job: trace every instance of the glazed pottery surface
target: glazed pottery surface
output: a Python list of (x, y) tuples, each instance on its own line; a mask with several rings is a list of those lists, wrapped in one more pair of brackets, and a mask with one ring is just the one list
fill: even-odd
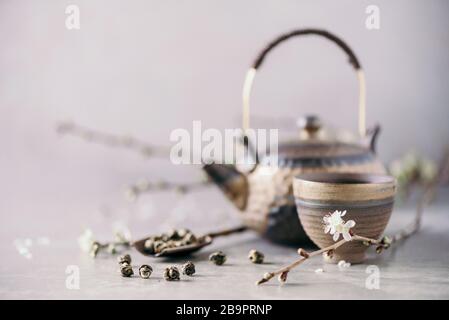
[[(247, 72), (242, 93), (243, 102), (241, 147), (246, 154), (250, 155), (251, 163), (242, 162), (244, 166), (210, 162), (203, 167), (209, 178), (216, 184), (241, 212), (243, 223), (263, 236), (277, 243), (296, 244), (304, 244), (308, 239), (298, 220), (298, 215), (293, 194), (293, 180), (296, 175), (305, 173), (328, 172), (384, 174), (386, 169), (376, 155), (375, 149), (377, 137), (381, 128), (377, 125), (369, 129), (366, 128), (366, 94), (364, 73), (357, 57), (347, 44), (340, 38), (326, 30), (307, 28), (294, 30), (280, 35), (266, 45)], [(266, 141), (261, 143), (250, 124), (250, 99), (253, 81), (268, 53), (286, 40), (310, 35), (319, 36), (332, 42), (345, 52), (355, 72), (359, 86), (358, 121), (359, 134), (352, 134), (345, 130), (335, 130), (328, 126), (323, 126), (318, 116), (308, 115), (297, 120), (298, 134), (285, 141)], [(275, 148), (263, 148), (274, 143)]]
[[(327, 247), (335, 243), (330, 234), (325, 234), (323, 218), (336, 210), (347, 211), (343, 221), (354, 220), (357, 224), (351, 229), (356, 235), (377, 239), (382, 235), (391, 215), (396, 187), (394, 178), (386, 175), (334, 173), (317, 173), (315, 174), (303, 174), (294, 178), (293, 186), (296, 205), (300, 221), (306, 233), (313, 242), (321, 248)], [(341, 260), (353, 263), (359, 263), (363, 262), (368, 247), (357, 241), (350, 241), (337, 249), (327, 262), (336, 263)]]

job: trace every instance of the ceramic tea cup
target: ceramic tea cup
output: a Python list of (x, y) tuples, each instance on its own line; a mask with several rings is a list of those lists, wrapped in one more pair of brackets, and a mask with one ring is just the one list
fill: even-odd
[[(354, 220), (356, 225), (350, 230), (360, 236), (377, 239), (381, 236), (389, 220), (393, 207), (396, 185), (394, 178), (386, 175), (342, 173), (312, 173), (296, 176), (293, 185), (295, 201), (300, 221), (307, 235), (315, 244), (321, 248), (327, 247), (335, 243), (331, 235), (324, 232), (324, 224), (323, 217), (337, 210), (342, 211), (346, 210), (346, 214), (341, 218), (345, 221)], [(332, 257), (325, 259), (327, 262), (336, 263), (341, 260), (352, 263), (360, 263), (364, 261), (367, 248), (361, 241), (351, 241), (336, 249)]]

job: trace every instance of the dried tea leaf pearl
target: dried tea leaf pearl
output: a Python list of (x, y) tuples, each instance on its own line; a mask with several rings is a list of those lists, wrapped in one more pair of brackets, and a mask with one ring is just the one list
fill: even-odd
[(184, 264), (183, 263), (182, 269), (182, 273), (186, 275), (191, 276), (196, 272), (195, 267), (195, 265), (190, 261), (189, 261)]
[(167, 246), (167, 243), (163, 241), (155, 241), (154, 244), (154, 251), (155, 253), (159, 253), (164, 250)]
[(173, 229), (171, 230), (167, 233), (167, 236), (170, 241), (171, 240), (177, 240), (179, 238), (178, 231), (179, 230)]
[(126, 265), (126, 261), (125, 264), (121, 266), (120, 271), (122, 276), (125, 277), (131, 277), (134, 273), (132, 268), (131, 265), (127, 264)]
[(178, 269), (176, 268), (178, 267), (169, 267), (165, 269), (164, 276), (165, 280), (170, 281), (175, 281), (180, 280), (180, 274)]
[(147, 265), (142, 265), (139, 269), (139, 273), (141, 278), (146, 279), (148, 279), (151, 275), (153, 270), (151, 266)]
[(182, 228), (178, 230), (178, 235), (180, 238), (184, 238), (186, 235), (191, 233), (190, 230), (183, 228)]
[(187, 233), (183, 238), (183, 242), (187, 244), (191, 244), (196, 242), (198, 241), (195, 235), (191, 233)]
[(154, 247), (154, 243), (155, 243), (153, 239), (149, 239), (145, 241), (144, 245), (145, 251), (149, 254), (154, 254), (155, 250)]
[(252, 263), (259, 264), (263, 263), (264, 259), (264, 254), (256, 250), (251, 250), (249, 253), (248, 257)]
[(222, 265), (225, 263), (226, 259), (226, 256), (222, 251), (218, 251), (213, 253), (209, 256), (209, 260), (215, 264), (218, 265)]
[(131, 264), (131, 256), (129, 254), (125, 254), (127, 255), (121, 256), (118, 258), (119, 265), (120, 264), (126, 263)]

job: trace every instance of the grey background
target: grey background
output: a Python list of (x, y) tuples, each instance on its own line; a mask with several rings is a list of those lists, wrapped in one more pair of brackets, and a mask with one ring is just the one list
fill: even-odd
[[(174, 166), (166, 159), (143, 159), (140, 155), (89, 144), (74, 138), (59, 138), (54, 131), (59, 120), (71, 120), (86, 126), (109, 132), (134, 135), (154, 144), (169, 145), (169, 133), (176, 128), (191, 128), (193, 120), (202, 120), (204, 127), (233, 128), (240, 125), (242, 87), (244, 74), (259, 50), (271, 39), (281, 33), (299, 27), (316, 27), (328, 29), (344, 38), (358, 55), (366, 72), (368, 93), (368, 124), (381, 123), (383, 130), (379, 143), (379, 155), (386, 162), (413, 148), (432, 158), (438, 158), (441, 147), (449, 138), (449, 92), (446, 87), (449, 80), (449, 1), (173, 1), (80, 1), (42, 1), (0, 0), (0, 193), (0, 228), (2, 251), (14, 256), (14, 265), (1, 267), (0, 286), (2, 296), (22, 296), (27, 291), (33, 298), (41, 292), (21, 281), (31, 275), (23, 257), (18, 256), (13, 244), (15, 238), (47, 236), (58, 250), (33, 257), (33, 261), (43, 266), (41, 278), (56, 276), (55, 285), (63, 286), (65, 263), (79, 263), (77, 256), (65, 256), (63, 262), (53, 263), (66, 246), (76, 253), (76, 239), (83, 227), (89, 226), (104, 238), (110, 237), (110, 227), (118, 221), (129, 226), (136, 237), (171, 226), (186, 225), (205, 231), (214, 226), (237, 223), (235, 211), (216, 189), (181, 197), (171, 194), (148, 195), (133, 205), (123, 199), (123, 187), (143, 177), (153, 180), (188, 181), (199, 179), (200, 173), (197, 166)], [(276, 120), (293, 123), (282, 132), (295, 135), (294, 122), (299, 115), (314, 112), (335, 126), (356, 130), (357, 82), (345, 56), (332, 45), (321, 39), (309, 38), (290, 42), (274, 52), (259, 73), (254, 86), (253, 115), (268, 118), (253, 124), (263, 126), (276, 126)], [(65, 27), (65, 9), (68, 4), (78, 4), (81, 11), (81, 30), (68, 31)], [(381, 30), (372, 31), (365, 29), (366, 7), (370, 4), (379, 5), (381, 15)], [(18, 264), (25, 269), (17, 278), (8, 278)], [(11, 295), (12, 287), (20, 291)]]
[[(232, 128), (240, 125), (241, 91), (245, 72), (259, 50), (272, 38), (285, 31), (306, 26), (325, 28), (344, 38), (354, 49), (366, 71), (368, 94), (368, 124), (381, 123), (384, 129), (379, 145), (380, 155), (387, 161), (412, 147), (430, 155), (435, 155), (441, 143), (449, 137), (449, 94), (447, 87), (449, 68), (449, 23), (447, 17), (448, 1), (156, 1), (33, 1), (2, 1), (0, 5), (0, 35), (2, 42), (0, 57), (0, 102), (4, 132), (18, 140), (37, 138), (58, 119), (71, 119), (85, 125), (109, 131), (135, 134), (150, 141), (167, 144), (170, 131), (175, 128), (191, 128), (191, 120), (202, 120), (205, 127)], [(331, 44), (320, 38), (307, 38), (289, 42), (271, 54), (256, 80), (253, 98), (254, 115), (295, 119), (305, 113), (315, 112), (331, 124), (356, 130), (357, 108), (357, 82), (345, 56)], [(72, 3), (79, 5), (81, 13), (81, 30), (70, 31), (65, 28), (65, 6)], [(381, 30), (365, 29), (366, 8), (370, 3), (380, 7)]]

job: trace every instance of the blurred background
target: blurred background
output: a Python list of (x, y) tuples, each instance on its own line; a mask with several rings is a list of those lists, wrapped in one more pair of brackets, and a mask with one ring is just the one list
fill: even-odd
[[(42, 1), (0, 0), (0, 169), (1, 175), (0, 230), (4, 236), (38, 234), (73, 239), (84, 225), (100, 224), (105, 217), (141, 221), (178, 212), (180, 207), (191, 216), (217, 218), (220, 212), (233, 209), (218, 191), (210, 191), (213, 207), (203, 205), (203, 197), (162, 195), (160, 201), (139, 202), (139, 208), (123, 201), (123, 187), (142, 178), (153, 180), (189, 181), (199, 179), (201, 171), (195, 166), (174, 166), (166, 159), (148, 159), (125, 150), (90, 144), (77, 138), (57, 136), (56, 124), (68, 120), (102, 131), (134, 136), (156, 145), (170, 145), (169, 134), (175, 128), (191, 128), (193, 120), (201, 120), (204, 128), (236, 128), (241, 124), (241, 93), (245, 72), (264, 45), (278, 35), (299, 27), (313, 27), (326, 29), (342, 37), (354, 49), (366, 73), (367, 87), (367, 125), (380, 123), (383, 129), (378, 144), (379, 157), (387, 162), (413, 148), (431, 158), (438, 159), (442, 147), (449, 139), (449, 2), (444, 0), (348, 1), (203, 0), (191, 1), (46, 0)], [(280, 128), (281, 132), (295, 134), (295, 120), (303, 114), (314, 113), (333, 126), (357, 130), (357, 83), (355, 75), (344, 54), (331, 43), (314, 36), (288, 42), (273, 52), (259, 73), (253, 88), (252, 116), (266, 119), (253, 125), (276, 127), (279, 123), (290, 124)], [(380, 8), (380, 30), (368, 30), (365, 25), (367, 6), (373, 4)], [(66, 6), (76, 4), (80, 10), (80, 30), (66, 29)], [(33, 223), (42, 219), (49, 223)]]

